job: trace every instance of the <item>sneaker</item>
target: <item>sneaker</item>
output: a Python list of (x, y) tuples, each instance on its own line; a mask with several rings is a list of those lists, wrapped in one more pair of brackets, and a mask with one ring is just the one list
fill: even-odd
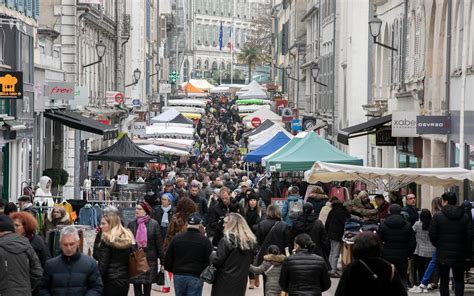
[(427, 286), (427, 290), (433, 290), (438, 289), (438, 285), (434, 283), (429, 283)]
[(414, 286), (411, 288), (409, 290), (410, 293), (423, 293), (425, 289), (422, 288), (420, 284), (420, 286), (415, 286), (417, 285)]

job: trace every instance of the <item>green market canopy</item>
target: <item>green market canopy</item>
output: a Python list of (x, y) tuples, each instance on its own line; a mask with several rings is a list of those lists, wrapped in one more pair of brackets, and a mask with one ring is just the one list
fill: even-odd
[(314, 132), (309, 132), (303, 138), (298, 141), (291, 141), (276, 153), (267, 159), (266, 164), (268, 170), (280, 172), (305, 171), (311, 169), (316, 161), (320, 161), (343, 164), (358, 165), (363, 165), (363, 160), (349, 155), (333, 146)]

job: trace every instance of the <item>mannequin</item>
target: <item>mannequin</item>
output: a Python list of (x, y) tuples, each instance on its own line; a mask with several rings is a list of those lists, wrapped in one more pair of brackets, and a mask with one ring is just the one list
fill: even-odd
[(53, 200), (51, 191), (52, 181), (48, 176), (42, 176), (40, 179), (39, 184), (39, 188), (35, 190), (35, 195), (34, 204), (38, 203), (42, 205), (43, 205), (45, 202), (48, 207), (53, 207), (54, 205), (54, 200)]

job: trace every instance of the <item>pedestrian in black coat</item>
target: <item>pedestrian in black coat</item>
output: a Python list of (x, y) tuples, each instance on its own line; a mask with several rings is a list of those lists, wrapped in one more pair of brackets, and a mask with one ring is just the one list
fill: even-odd
[(389, 211), (390, 215), (380, 224), (377, 233), (382, 243), (383, 247), (382, 257), (394, 265), (400, 275), (405, 286), (407, 286), (407, 278), (408, 258), (412, 256), (416, 246), (416, 239), (415, 234), (409, 222), (408, 223), (401, 214), (401, 207), (396, 204), (390, 206)]
[(201, 193), (200, 188), (196, 185), (192, 185), (190, 189), (190, 191), (189, 198), (194, 202), (195, 202), (198, 208), (198, 213), (200, 214), (201, 218), (203, 221), (203, 225), (206, 225), (208, 217), (208, 209), (207, 200), (199, 194)]
[(93, 256), (98, 262), (99, 269), (104, 286), (103, 296), (124, 296), (128, 295), (129, 286), (128, 263), (134, 241), (133, 235), (130, 230), (123, 227), (119, 215), (110, 214), (103, 216), (100, 224), (101, 230), (100, 242), (94, 246), (94, 251)]
[(331, 204), (331, 210), (328, 215), (326, 220), (325, 227), (330, 243), (330, 248), (329, 261), (331, 269), (331, 276), (339, 276), (337, 269), (337, 264), (339, 257), (342, 244), (342, 239), (344, 232), (345, 224), (346, 220), (351, 217), (350, 213), (348, 209), (351, 207), (352, 201), (346, 201), (344, 206), (337, 198)]
[(231, 213), (225, 218), (224, 235), (219, 244), (216, 253), (212, 254), (210, 258), (211, 263), (217, 268), (211, 294), (211, 296), (231, 295), (236, 296), (243, 296), (246, 294), (247, 278), (252, 261), (254, 249), (256, 242), (256, 238), (241, 215), (236, 213)]
[(471, 234), (472, 226), (471, 221), (465, 213), (463, 208), (456, 206), (458, 200), (454, 192), (447, 192), (442, 195), (442, 210), (434, 215), (429, 228), (429, 236), (432, 244), (436, 247), (437, 257), (437, 262), (439, 267), (440, 285), (440, 292), (442, 296), (449, 295), (449, 273), (451, 269), (452, 271), (455, 290), (455, 295), (462, 295), (464, 288), (464, 281), (463, 274), (466, 263), (466, 259), (471, 257)]
[(419, 212), (418, 214), (419, 209), (417, 208), (416, 207), (416, 198), (414, 194), (408, 194), (406, 197), (406, 206), (402, 208), (402, 212), (403, 212), (407, 213), (409, 218), (408, 220), (412, 227), (419, 219)]
[(229, 189), (226, 187), (222, 187), (219, 194), (220, 194), (219, 199), (209, 208), (208, 219), (208, 234), (213, 237), (212, 242), (215, 247), (223, 236), (224, 223), (223, 222), (225, 217), (229, 212), (229, 207), (231, 203), (231, 198)]
[(175, 208), (173, 204), (174, 196), (170, 193), (164, 193), (161, 197), (161, 201), (158, 206), (153, 207), (153, 212), (152, 210), (151, 218), (158, 222), (160, 229), (162, 238), (165, 238), (166, 236), (169, 225), (175, 212)]
[(281, 271), (279, 281), (281, 288), (291, 296), (305, 295), (318, 296), (322, 295), (322, 293), (330, 288), (331, 282), (324, 258), (311, 251), (315, 246), (308, 234), (300, 234), (295, 239), (294, 245), (295, 253), (284, 260)]
[(374, 296), (404, 296), (408, 295), (406, 289), (403, 285), (400, 277), (398, 273), (395, 269), (394, 265), (381, 258), (382, 245), (379, 238), (376, 234), (369, 232), (362, 232), (356, 236), (352, 249), (353, 261), (345, 268), (342, 276), (338, 284), (335, 296), (351, 296), (355, 295)]
[(326, 203), (329, 199), (329, 198), (325, 193), (322, 187), (320, 186), (316, 186), (316, 187), (312, 189), (306, 201), (312, 204), (314, 209), (314, 213), (318, 219), (322, 208), (326, 205)]
[(258, 193), (257, 193), (259, 198), (264, 202), (267, 207), (271, 204), (271, 199), (273, 195), (273, 194), (269, 188), (262, 182), (261, 182), (259, 186)]

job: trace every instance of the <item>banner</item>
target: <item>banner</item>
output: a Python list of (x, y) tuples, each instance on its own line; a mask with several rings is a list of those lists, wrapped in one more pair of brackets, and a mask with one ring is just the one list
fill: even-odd
[(417, 116), (417, 125), (416, 130), (417, 134), (449, 134), (451, 131), (451, 116)]
[(417, 120), (418, 112), (402, 111), (392, 112), (392, 137), (418, 137), (417, 130)]

